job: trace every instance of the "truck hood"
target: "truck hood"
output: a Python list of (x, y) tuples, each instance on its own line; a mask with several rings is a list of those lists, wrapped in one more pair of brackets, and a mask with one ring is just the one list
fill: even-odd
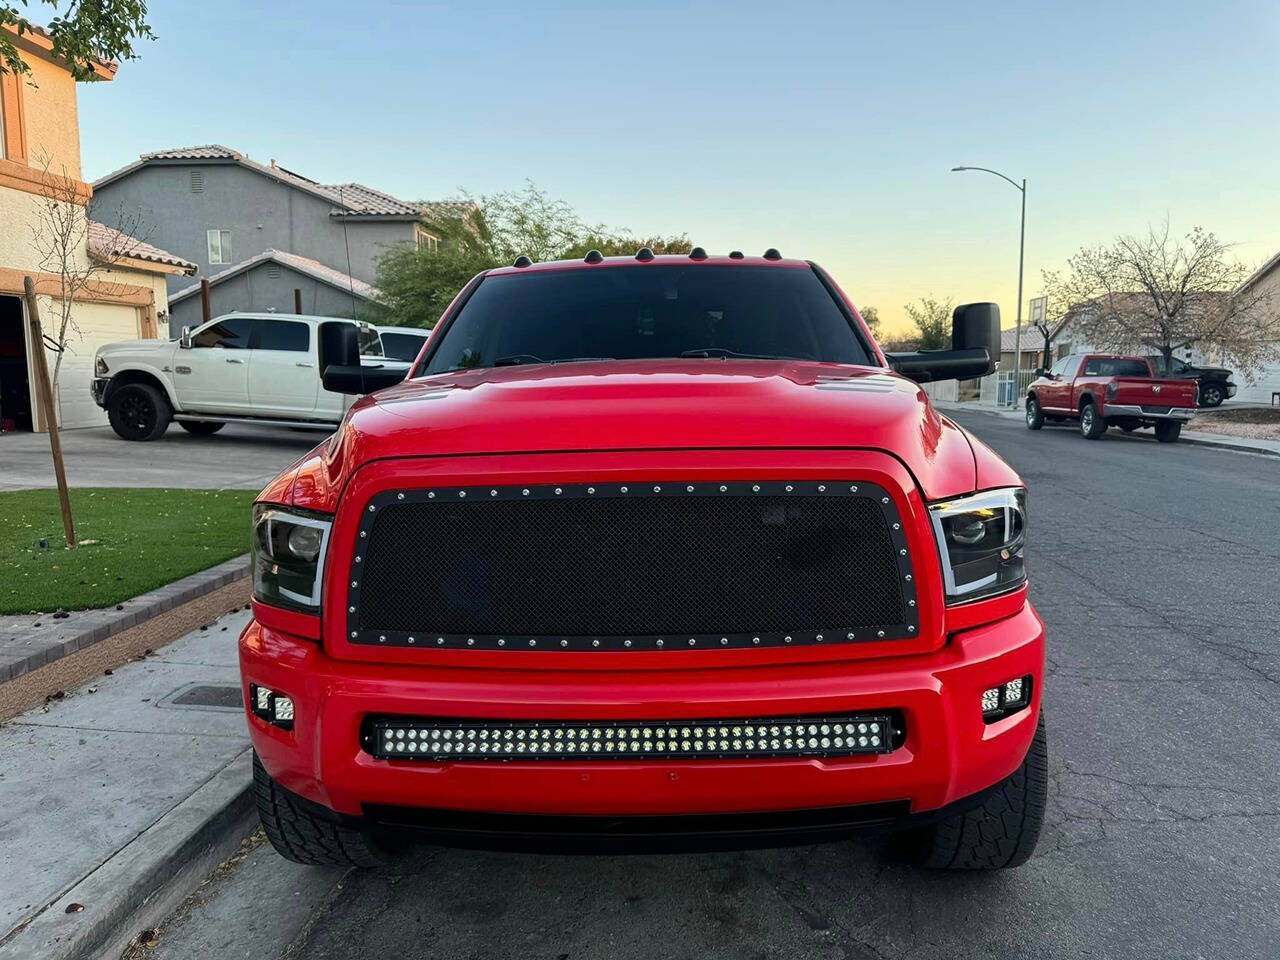
[(335, 495), (360, 465), (374, 460), (409, 457), (608, 450), (742, 448), (855, 448), (880, 450), (898, 459), (912, 473), (927, 500), (967, 494), (977, 488), (1021, 482), (994, 453), (935, 411), (918, 385), (882, 369), (790, 361), (687, 359), (657, 361), (601, 361), (463, 371), (408, 381), (364, 398), (354, 405), (336, 434), (267, 488), (261, 499), (317, 505)]
[(104, 358), (116, 355), (142, 353), (152, 353), (177, 346), (176, 342), (165, 339), (153, 338), (110, 342), (99, 347), (96, 353)]

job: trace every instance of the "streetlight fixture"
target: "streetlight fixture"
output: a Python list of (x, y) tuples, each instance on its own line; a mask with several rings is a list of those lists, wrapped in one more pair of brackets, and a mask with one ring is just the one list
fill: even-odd
[(974, 171), (986, 172), (1001, 178), (1021, 192), (1021, 213), (1017, 308), (1016, 313), (1015, 344), (1015, 359), (1013, 389), (1014, 405), (1016, 405), (1019, 391), (1021, 352), (1022, 304), (1023, 284), (1023, 272), (1025, 241), (1026, 185), (1027, 181), (1024, 177), (1020, 184), (1008, 176), (992, 169), (973, 166), (958, 166), (952, 168), (951, 172)]

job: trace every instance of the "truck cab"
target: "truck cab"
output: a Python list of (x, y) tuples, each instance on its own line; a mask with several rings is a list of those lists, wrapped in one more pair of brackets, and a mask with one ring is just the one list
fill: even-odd
[(378, 330), (367, 324), (327, 317), (263, 313), (235, 313), (217, 317), (195, 328), (185, 328), (179, 341), (143, 340), (106, 344), (97, 351), (92, 394), (118, 435), (129, 440), (158, 440), (172, 419), (190, 433), (211, 434), (230, 421), (331, 428), (339, 422), (353, 398), (322, 390), (320, 375), (323, 326), (342, 323), (356, 329), (362, 361), (407, 373), (409, 363), (384, 359)]

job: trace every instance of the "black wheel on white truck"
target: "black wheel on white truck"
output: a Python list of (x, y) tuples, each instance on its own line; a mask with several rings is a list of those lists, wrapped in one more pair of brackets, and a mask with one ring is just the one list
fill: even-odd
[(172, 417), (172, 408), (162, 390), (148, 383), (126, 383), (112, 390), (107, 405), (109, 423), (119, 437), (133, 441), (152, 441), (164, 436)]

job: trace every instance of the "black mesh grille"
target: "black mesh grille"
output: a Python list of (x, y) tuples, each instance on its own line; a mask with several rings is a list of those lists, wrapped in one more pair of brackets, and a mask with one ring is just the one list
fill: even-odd
[(636, 487), (623, 494), (620, 488), (453, 490), (381, 496), (362, 526), (364, 548), (353, 569), (351, 632), (358, 641), (448, 645), (523, 646), (593, 648), (622, 646), (625, 637), (642, 647), (806, 642), (830, 642), (914, 633), (913, 588), (897, 515), (877, 487), (835, 495), (783, 485), (712, 485), (707, 496), (680, 484)]

